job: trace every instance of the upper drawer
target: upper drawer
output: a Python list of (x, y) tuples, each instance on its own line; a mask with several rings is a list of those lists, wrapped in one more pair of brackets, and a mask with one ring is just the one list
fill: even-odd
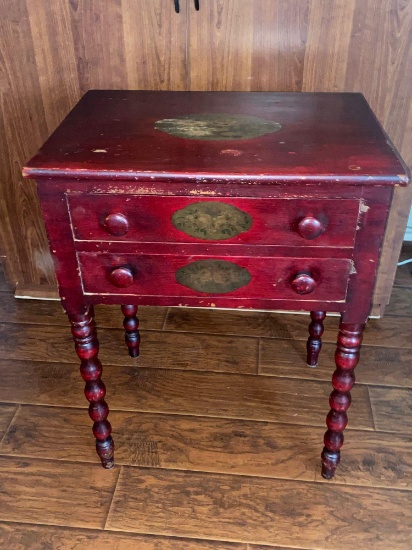
[(359, 201), (352, 199), (336, 199), (210, 198), (142, 196), (129, 195), (119, 196), (100, 194), (96, 195), (68, 195), (68, 203), (73, 227), (74, 239), (82, 240), (145, 242), (199, 242), (237, 244), (264, 244), (271, 245), (353, 247), (359, 211)]

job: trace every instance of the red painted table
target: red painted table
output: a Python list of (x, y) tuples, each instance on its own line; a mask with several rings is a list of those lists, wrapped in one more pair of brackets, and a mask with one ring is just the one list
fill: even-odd
[(105, 468), (112, 468), (114, 447), (112, 440), (93, 314), (93, 304), (121, 304), (127, 344), (131, 357), (139, 355), (137, 304), (270, 310), (302, 310), (310, 312), (308, 364), (315, 367), (320, 350), (325, 312), (339, 312), (341, 316), (327, 425), (322, 456), (322, 475), (331, 479), (339, 460), (363, 329), (368, 318), (393, 187), (409, 183), (408, 172), (361, 94), (92, 91), (87, 93), (24, 170), (25, 176), (35, 178), (55, 265), (63, 307), (69, 316), (92, 419), (97, 451)]

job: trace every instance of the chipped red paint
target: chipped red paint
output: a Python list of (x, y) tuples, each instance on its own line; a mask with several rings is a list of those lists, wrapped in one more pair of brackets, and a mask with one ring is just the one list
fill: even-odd
[[(88, 92), (23, 171), (27, 177), (35, 177), (55, 265), (63, 307), (70, 317), (93, 418), (98, 451), (104, 466), (111, 466), (113, 449), (97, 353), (98, 348), (91, 308), (94, 303), (122, 304), (127, 347), (134, 358), (139, 352), (137, 306), (131, 304), (207, 307), (300, 310), (311, 312), (308, 363), (315, 366), (320, 350), (325, 312), (340, 312), (341, 320), (335, 370), (322, 459), (324, 477), (332, 477), (339, 461), (350, 398), (364, 324), (368, 318), (383, 238), (394, 186), (408, 184), (408, 172), (361, 95), (351, 94), (92, 91)], [(280, 123), (280, 130), (256, 138), (225, 142), (182, 139), (154, 129), (155, 121), (204, 112), (249, 115)], [(253, 222), (231, 227), (230, 208), (207, 209), (212, 218), (196, 218), (196, 229), (213, 224), (229, 236), (223, 240), (201, 239), (174, 226), (172, 218), (175, 211), (202, 202), (220, 201), (241, 211)], [(240, 269), (228, 270), (228, 278), (246, 270), (251, 275), (238, 287), (236, 281), (221, 281), (223, 270), (202, 272), (202, 277), (223, 293), (201, 292), (197, 284), (182, 285), (176, 277), (177, 272), (196, 277), (197, 266), (235, 264)]]
[[(363, 96), (359, 94), (335, 93), (285, 93), (120, 91), (89, 91), (37, 154), (25, 168), (25, 175), (33, 177), (73, 177), (121, 180), (147, 180), (149, 176), (167, 181), (183, 180), (198, 183), (205, 179), (212, 182), (240, 181), (247, 182), (298, 182), (305, 178), (321, 183), (338, 182), (371, 186), (378, 184), (407, 184), (406, 169), (391, 147)], [(209, 113), (241, 114), (245, 113), (279, 123), (282, 127), (278, 132), (247, 140), (233, 140), (225, 147), (243, 152), (241, 156), (221, 155), (222, 141), (187, 140), (171, 136), (155, 129), (156, 120), (205, 112), (206, 108)], [(95, 149), (105, 149), (106, 153), (95, 153)], [(354, 173), (352, 166), (361, 167)]]

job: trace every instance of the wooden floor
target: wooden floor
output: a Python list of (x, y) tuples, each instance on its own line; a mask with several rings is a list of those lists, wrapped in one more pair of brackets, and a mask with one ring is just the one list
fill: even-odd
[[(99, 467), (81, 379), (66, 320), (57, 302), (18, 300), (0, 281), (0, 548), (15, 550), (41, 549), (112, 550), (256, 550), (290, 548), (337, 550), (411, 549), (412, 538), (412, 263), (399, 269), (392, 301), (383, 320), (371, 320), (366, 332), (341, 463), (336, 479), (327, 483), (320, 477), (319, 468), (336, 337), (337, 317), (327, 319), (320, 367), (311, 370), (305, 366), (304, 354), (308, 316), (157, 308), (141, 308), (142, 352), (138, 361), (128, 357), (123, 342), (122, 317), (117, 307), (96, 307), (104, 371), (116, 447), (117, 466), (108, 472)], [(412, 246), (403, 256), (412, 256)]]

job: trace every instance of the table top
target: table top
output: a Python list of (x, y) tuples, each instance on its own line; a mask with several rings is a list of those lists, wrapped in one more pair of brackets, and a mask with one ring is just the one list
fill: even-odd
[(61, 178), (147, 181), (151, 179), (162, 181), (225, 182), (232, 179), (241, 182), (260, 181), (271, 183), (300, 182), (343, 183), (367, 185), (406, 185), (409, 180), (408, 171), (362, 95), (351, 93), (277, 93), (255, 92), (173, 92), (92, 90), (87, 92), (24, 170), (25, 177), (44, 178)]

